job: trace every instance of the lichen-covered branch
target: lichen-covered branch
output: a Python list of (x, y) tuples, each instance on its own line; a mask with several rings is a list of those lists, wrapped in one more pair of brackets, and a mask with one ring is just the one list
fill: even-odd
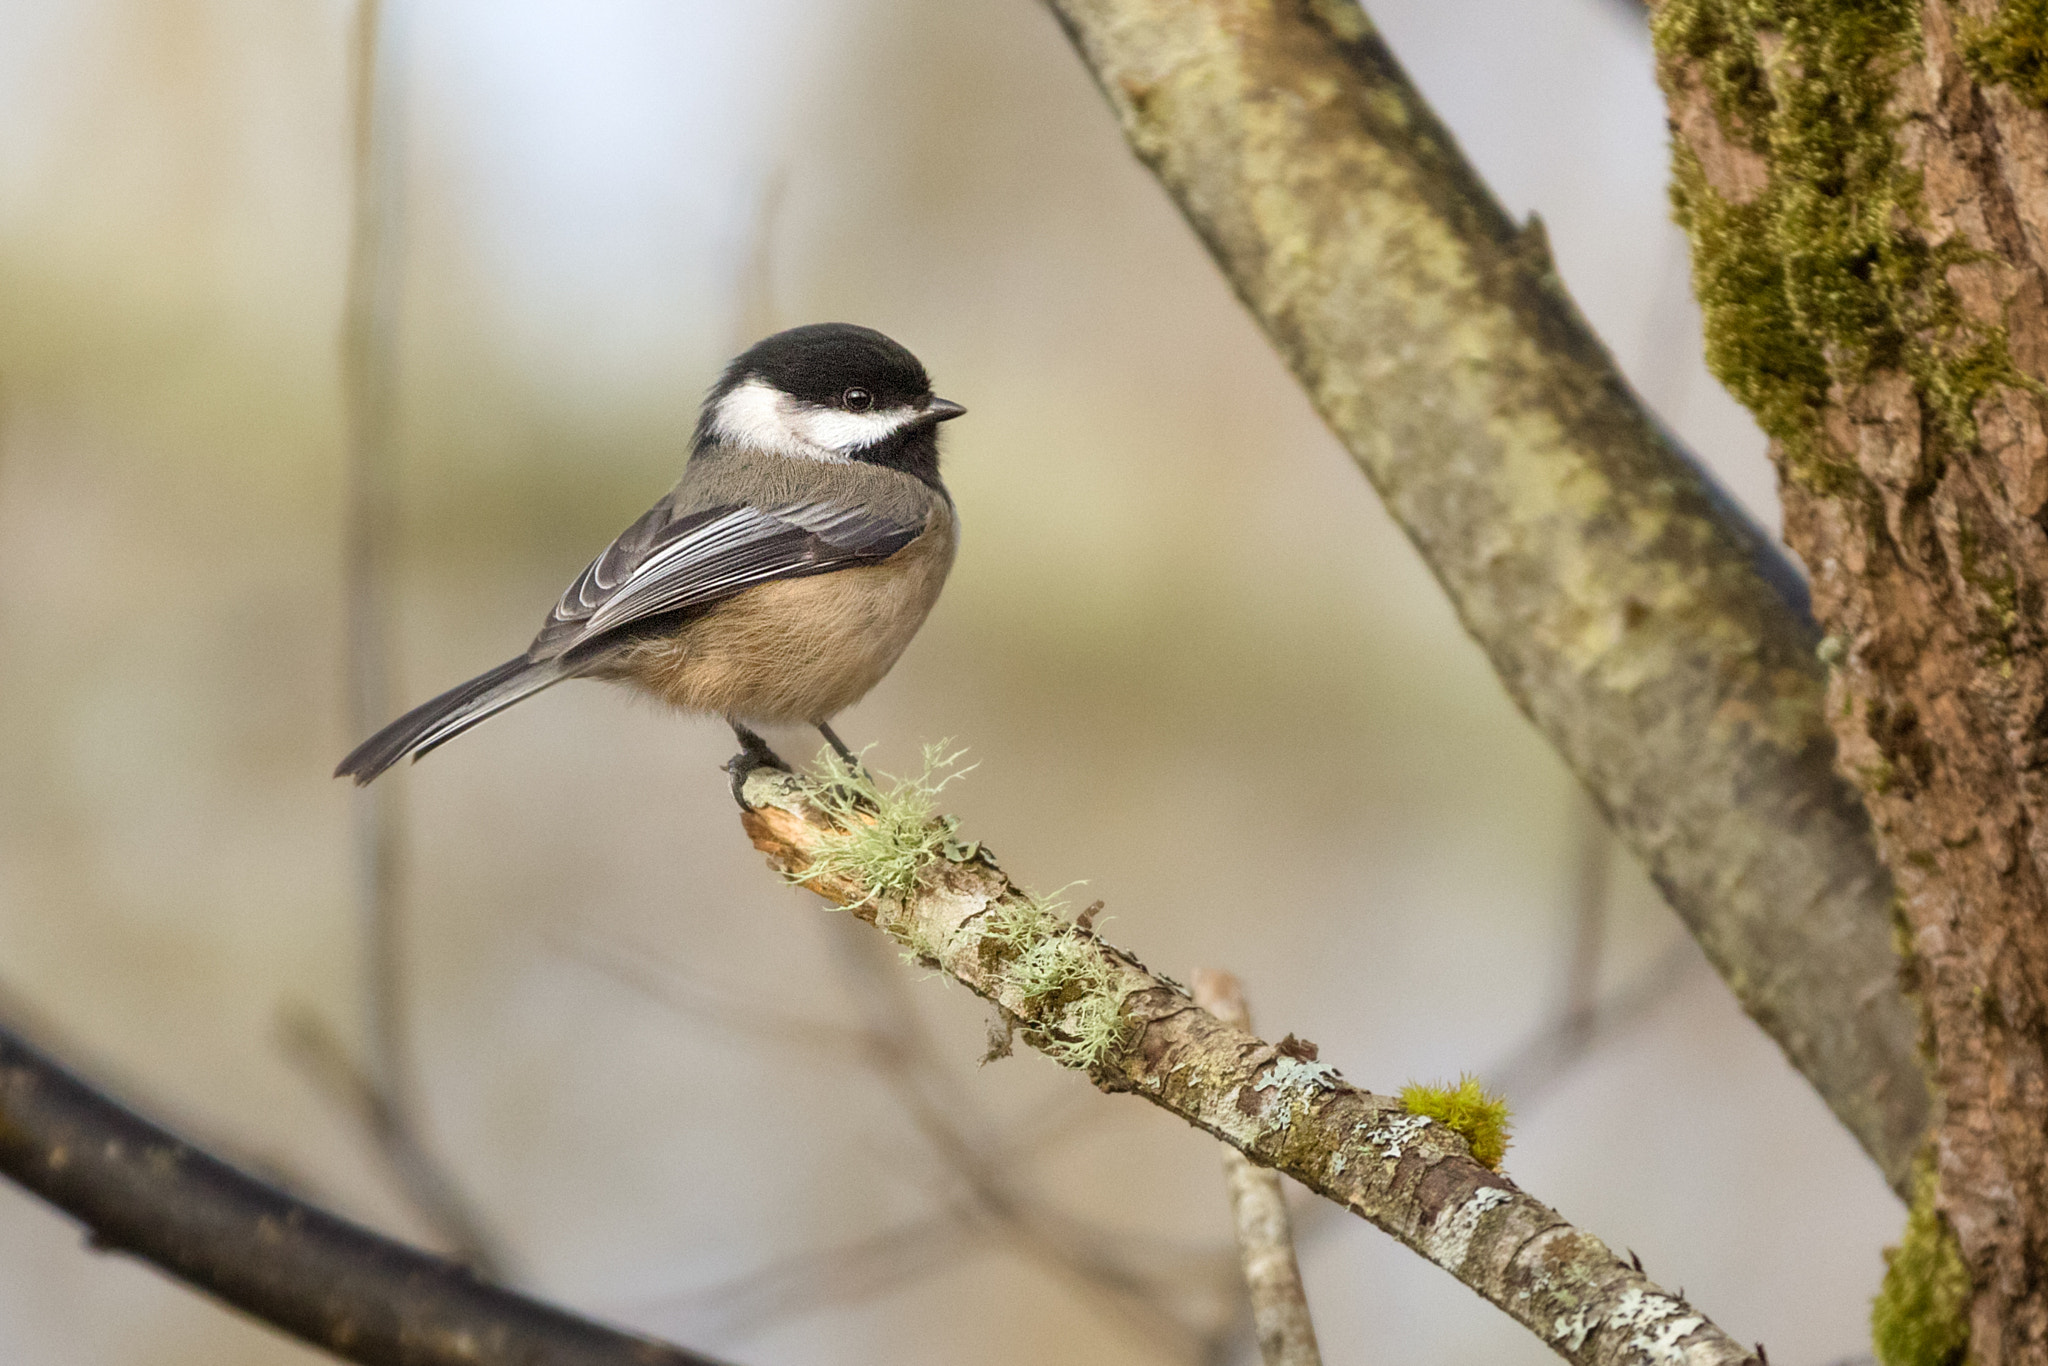
[(1891, 886), (1855, 797), (1832, 771), (1834, 745), (1822, 715), (1824, 679), (1795, 575), (1645, 412), (1558, 282), (1539, 225), (1516, 226), (1491, 197), (1353, 0), (1051, 0), (1051, 6), (1111, 104), (1135, 153), (1153, 170), (1432, 568), (1517, 703), (1561, 752), (1690, 927), (1730, 987), (1902, 1191), (1928, 1119), (1928, 1101), (1889, 938)]
[(1034, 1047), (1087, 1074), (1102, 1090), (1139, 1095), (1370, 1221), (1464, 1282), (1574, 1363), (1724, 1366), (1758, 1360), (1679, 1297), (1659, 1288), (1600, 1242), (1474, 1159), (1462, 1137), (1392, 1099), (1362, 1091), (1292, 1038), (1273, 1045), (1215, 1019), (1178, 986), (1014, 885), (989, 858), (934, 814), (928, 788), (881, 797), (843, 770), (820, 784), (760, 769), (745, 784), (743, 821), (752, 840), (780, 871), (885, 931), (919, 961), (947, 973), (996, 1005)]
[[(1299, 1269), (1283, 1188), (1278, 1173), (1258, 1166), (1238, 1150), (1224, 1148), (1225, 1178), (1256, 1337), (1264, 1366), (1321, 1366), (1321, 1358)], [(1232, 973), (1200, 968), (1192, 974), (1193, 1000), (1228, 1026), (1250, 1033), (1252, 1025), (1240, 982)]]
[(96, 1247), (133, 1255), (225, 1303), (350, 1362), (378, 1366), (719, 1366), (712, 1358), (603, 1326), (483, 1281), (467, 1268), (379, 1236), (260, 1183), (109, 1100), (4, 1027), (0, 1027), (0, 1172), (87, 1226)]

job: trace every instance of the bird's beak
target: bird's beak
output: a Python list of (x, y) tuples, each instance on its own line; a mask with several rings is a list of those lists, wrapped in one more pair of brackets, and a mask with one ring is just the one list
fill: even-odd
[(924, 410), (926, 416), (934, 422), (943, 422), (963, 415), (967, 410), (963, 405), (934, 396), (927, 403)]

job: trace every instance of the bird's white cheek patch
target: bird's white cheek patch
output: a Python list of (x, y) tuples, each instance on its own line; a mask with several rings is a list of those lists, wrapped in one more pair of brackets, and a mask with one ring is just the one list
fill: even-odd
[(732, 443), (801, 458), (831, 459), (831, 453), (813, 448), (793, 426), (787, 397), (758, 379), (748, 379), (723, 397), (714, 411), (711, 428), (717, 436)]
[(791, 457), (837, 463), (846, 461), (858, 450), (877, 444), (918, 418), (918, 412), (905, 408), (863, 413), (803, 405), (759, 379), (748, 379), (718, 401), (710, 429), (723, 440)]
[(803, 408), (794, 415), (793, 424), (806, 440), (835, 452), (850, 453), (879, 443), (916, 419), (918, 415), (913, 409), (900, 408), (860, 413), (828, 408)]

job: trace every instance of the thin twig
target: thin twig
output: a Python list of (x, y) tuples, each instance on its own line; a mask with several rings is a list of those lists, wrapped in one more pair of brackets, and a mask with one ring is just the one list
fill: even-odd
[[(1141, 1096), (1379, 1226), (1506, 1312), (1568, 1359), (1590, 1366), (1734, 1366), (1757, 1359), (1680, 1298), (1662, 1290), (1603, 1244), (1477, 1161), (1455, 1131), (1347, 1083), (1334, 1068), (1227, 1026), (1196, 1006), (1181, 990), (1080, 926), (1057, 921), (1043, 904), (1014, 886), (977, 846), (964, 846), (943, 822), (902, 835), (924, 851), (913, 882), (870, 886), (847, 859), (863, 837), (815, 805), (799, 779), (764, 769), (747, 780), (742, 824), (775, 868), (884, 931), (919, 957), (1019, 1019), (1025, 1041), (1070, 1065), (1084, 1066), (1099, 1089)], [(842, 805), (856, 832), (867, 827)]]
[(351, 1053), (318, 1016), (306, 1008), (286, 1009), (279, 1023), (286, 1057), (365, 1133), (395, 1184), (438, 1236), (448, 1241), (450, 1255), (491, 1279), (500, 1279), (508, 1258), (492, 1241), (483, 1220), (432, 1154), (423, 1148), (414, 1130), (390, 1103), (389, 1094), (365, 1073)]
[(761, 994), (712, 982), (667, 959), (654, 945), (612, 943), (592, 931), (580, 928), (558, 938), (560, 946), (583, 963), (670, 1010), (756, 1042), (787, 1047), (866, 1064), (875, 1058), (883, 1042), (873, 1032), (777, 1009), (761, 999)]
[(739, 296), (735, 313), (737, 333), (734, 339), (734, 350), (743, 350), (781, 327), (781, 312), (777, 304), (775, 282), (775, 239), (786, 203), (789, 180), (788, 167), (778, 164), (764, 178), (754, 207), (745, 256), (739, 275)]
[[(1255, 1166), (1237, 1149), (1224, 1149), (1226, 1181), (1257, 1341), (1264, 1366), (1320, 1366), (1321, 1359), (1298, 1264), (1281, 1179), (1276, 1172)], [(1229, 1026), (1249, 1034), (1253, 1025), (1239, 979), (1221, 970), (1201, 969), (1194, 972), (1191, 981), (1194, 1001)]]
[[(382, 0), (358, 0), (351, 52), (353, 215), (344, 308), (342, 370), (347, 438), (349, 493), (345, 539), (347, 724), (351, 738), (369, 733), (390, 711), (391, 530), (394, 524), (393, 442), (396, 314), (399, 273), (391, 228), (399, 212), (385, 83), (381, 80)], [(399, 954), (405, 830), (399, 785), (386, 782), (356, 789), (356, 850), (358, 891), (366, 944), (365, 985), (369, 1070), (379, 1085), (396, 1096), (410, 1074)]]
[[(396, 325), (401, 274), (396, 238), (402, 184), (396, 147), (392, 84), (386, 77), (384, 51), (389, 42), (381, 0), (358, 0), (350, 53), (353, 211), (344, 309), (342, 367), (350, 491), (345, 538), (347, 718), (351, 738), (369, 733), (391, 713), (393, 561), (391, 538), (395, 520)], [(455, 1253), (489, 1275), (504, 1276), (504, 1254), (423, 1136), (404, 984), (404, 902), (407, 856), (403, 782), (393, 773), (383, 782), (353, 789), (353, 836), (357, 897), (363, 937), (364, 1064), (349, 1062), (327, 1026), (300, 1018), (290, 1031), (300, 1045), (294, 1054), (363, 1127), (406, 1200)]]
[(1559, 1027), (1575, 1043), (1591, 1033), (1598, 1000), (1599, 974), (1606, 936), (1613, 839), (1612, 831), (1585, 800), (1574, 803), (1574, 866), (1570, 889), (1571, 929), (1558, 1009)]
[(746, 1337), (781, 1322), (834, 1307), (870, 1300), (914, 1280), (960, 1264), (961, 1259), (987, 1240), (990, 1231), (975, 1222), (971, 1209), (958, 1205), (840, 1245), (806, 1251), (732, 1278), (665, 1298), (655, 1312), (682, 1316), (697, 1331), (717, 1339)]
[(259, 1182), (119, 1106), (0, 1024), (0, 1172), (87, 1225), (98, 1249), (130, 1253), (224, 1302), (345, 1360), (368, 1366), (499, 1366), (543, 1362), (553, 1366), (718, 1366), (710, 1357), (598, 1324), (479, 1279), (469, 1268), (380, 1236)]
[(1696, 943), (1678, 934), (1670, 946), (1623, 984), (1601, 998), (1585, 1018), (1553, 1017), (1529, 1036), (1503, 1060), (1484, 1071), (1490, 1088), (1526, 1107), (1602, 1045), (1627, 1030), (1671, 999), (1672, 990), (1691, 972), (1705, 965)]
[[(711, 985), (646, 951), (621, 952), (586, 934), (572, 940), (572, 951), (585, 961), (680, 1012), (757, 1040), (850, 1059), (868, 1068), (891, 1090), (933, 1159), (922, 1168), (958, 1183), (937, 1214), (836, 1249), (796, 1253), (714, 1286), (691, 1290), (658, 1302), (664, 1310), (712, 1305), (728, 1310), (715, 1320), (718, 1333), (753, 1331), (780, 1320), (890, 1289), (956, 1264), (959, 1251), (998, 1241), (1045, 1268), (1127, 1325), (1135, 1338), (1180, 1361), (1202, 1362), (1216, 1330), (1175, 1310), (1173, 1301), (1216, 1281), (1213, 1258), (1176, 1256), (1154, 1245), (1127, 1239), (1058, 1210), (1033, 1191), (1022, 1176), (1031, 1151), (1061, 1130), (1068, 1112), (1057, 1109), (998, 1132), (959, 1090), (907, 990), (893, 952), (864, 932), (835, 936), (835, 959), (846, 972), (862, 1021), (850, 1027), (828, 1025), (776, 1010)], [(956, 1251), (952, 1257), (931, 1255), (935, 1240)]]

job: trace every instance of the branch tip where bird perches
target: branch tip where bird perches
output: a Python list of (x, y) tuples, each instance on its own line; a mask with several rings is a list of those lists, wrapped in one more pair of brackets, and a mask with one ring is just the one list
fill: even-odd
[[(928, 778), (885, 791), (862, 774), (817, 780), (763, 768), (747, 778), (741, 822), (777, 871), (885, 932), (919, 962), (945, 973), (1018, 1019), (1026, 1043), (1088, 1076), (1099, 1089), (1142, 1097), (1380, 1227), (1509, 1314), (1567, 1359), (1593, 1366), (1735, 1366), (1756, 1358), (1681, 1298), (1656, 1286), (1589, 1234), (1474, 1159), (1462, 1137), (1388, 1097), (1353, 1086), (1329, 1063), (1292, 1054), (1213, 1017), (1177, 986), (1011, 881), (980, 846), (960, 839), (953, 821), (933, 814), (923, 829), (908, 828), (896, 792), (930, 803)], [(904, 847), (923, 849), (907, 879), (901, 862), (872, 850), (893, 881), (885, 890), (842, 853), (884, 827), (903, 831)]]

